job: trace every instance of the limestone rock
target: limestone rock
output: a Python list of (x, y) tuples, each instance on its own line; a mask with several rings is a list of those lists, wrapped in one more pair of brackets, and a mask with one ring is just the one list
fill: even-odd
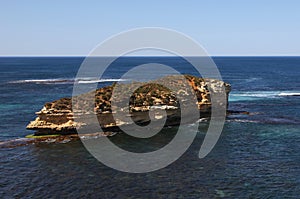
[[(119, 84), (117, 88), (121, 88), (122, 93), (118, 95), (113, 95), (114, 89), (116, 84), (97, 89), (98, 90), (77, 96), (73, 100), (83, 100), (85, 107), (76, 107), (77, 103), (73, 104), (71, 98), (64, 98), (51, 102), (46, 103), (40, 111), (36, 112), (37, 118), (28, 124), (27, 129), (36, 130), (36, 135), (51, 134), (68, 134), (76, 132), (76, 128), (87, 126), (86, 122), (74, 122), (74, 116), (80, 113), (73, 114), (75, 110), (86, 110), (81, 113), (91, 117), (96, 115), (100, 125), (104, 129), (112, 130), (118, 129), (118, 125), (127, 125), (128, 122), (121, 120), (114, 120), (112, 113), (118, 112), (124, 112), (128, 111), (127, 117), (131, 117), (135, 123), (146, 123), (150, 121), (149, 114), (149, 109), (161, 109), (166, 110), (168, 118), (166, 125), (175, 125), (179, 123), (180, 108), (180, 104), (178, 100), (178, 96), (188, 96), (189, 93), (184, 82), (175, 78), (177, 76), (167, 76), (163, 78), (145, 83), (137, 82), (133, 82), (129, 84)], [(209, 116), (211, 108), (211, 92), (216, 93), (222, 92), (224, 88), (228, 102), (228, 95), (231, 89), (230, 85), (219, 80), (201, 78), (190, 75), (185, 75), (186, 80), (196, 97), (197, 106), (200, 112), (201, 116)], [(125, 101), (128, 106), (120, 107), (113, 106), (112, 101), (117, 104)], [(164, 86), (163, 82), (176, 88), (178, 88), (175, 92)], [(155, 115), (155, 119), (162, 119), (161, 115)], [(96, 100), (88, 100), (84, 101), (85, 99), (93, 97)], [(132, 94), (132, 88), (136, 88)], [(128, 98), (125, 96), (130, 96), (128, 105)], [(92, 111), (89, 107), (93, 107)]]

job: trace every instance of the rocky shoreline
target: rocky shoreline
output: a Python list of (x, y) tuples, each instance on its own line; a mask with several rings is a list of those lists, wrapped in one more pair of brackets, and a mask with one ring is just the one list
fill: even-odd
[[(158, 110), (164, 109), (167, 114), (166, 126), (178, 125), (180, 121), (180, 104), (178, 100), (178, 96), (190, 95), (185, 88), (184, 81), (176, 80), (176, 76), (168, 76), (163, 78), (145, 83), (137, 82), (133, 82), (129, 84), (119, 84), (122, 92), (132, 90), (133, 87), (136, 88), (130, 98), (127, 117), (131, 117), (133, 122), (142, 125), (146, 124), (150, 122), (149, 113), (150, 109), (156, 108)], [(76, 134), (76, 128), (84, 128), (89, 124), (79, 122), (74, 119), (75, 114), (74, 111), (79, 109), (74, 102), (74, 98), (63, 98), (55, 101), (46, 103), (42, 109), (36, 113), (36, 119), (28, 124), (27, 129), (34, 130), (34, 135), (49, 135), (54, 134), (65, 135)], [(116, 84), (112, 85), (97, 89), (95, 92), (91, 92), (77, 96), (75, 99), (81, 100), (87, 98), (94, 98), (93, 104), (86, 103), (87, 108), (83, 107), (84, 110), (89, 110), (90, 113), (84, 113), (87, 117), (96, 115), (100, 125), (104, 131), (118, 131), (120, 125), (131, 125), (124, 120), (115, 120), (112, 113), (124, 111), (126, 107), (114, 107), (111, 102), (113, 100), (118, 103), (129, 99), (120, 97), (118, 99), (114, 99), (113, 91)], [(198, 108), (201, 117), (209, 117), (211, 112), (211, 101), (210, 97), (212, 92), (218, 93), (225, 89), (227, 100), (231, 87), (229, 84), (219, 80), (201, 78), (190, 75), (184, 75), (190, 87), (195, 94)], [(163, 86), (165, 82), (179, 88), (176, 93)], [(160, 120), (161, 115), (155, 115), (155, 119)], [(122, 93), (116, 96), (126, 96), (126, 93)], [(88, 107), (93, 107), (92, 111)]]

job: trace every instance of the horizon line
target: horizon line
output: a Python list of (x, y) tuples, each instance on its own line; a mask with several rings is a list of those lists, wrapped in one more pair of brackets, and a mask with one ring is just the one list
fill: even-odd
[[(255, 55), (220, 55), (194, 56), (182, 56), (185, 57), (300, 57), (300, 53), (299, 55), (271, 55), (273, 54), (267, 55), (269, 54), (263, 55), (257, 55), (253, 54)], [(98, 56), (80, 55), (0, 55), (0, 58), (11, 57), (100, 57), (102, 56)], [(126, 55), (122, 56), (119, 57), (179, 57), (181, 56), (171, 55)], [(115, 57), (113, 56), (104, 56), (107, 57)]]

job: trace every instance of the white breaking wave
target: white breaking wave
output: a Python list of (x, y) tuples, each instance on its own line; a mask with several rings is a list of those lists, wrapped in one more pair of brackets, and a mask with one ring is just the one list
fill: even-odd
[(105, 82), (114, 82), (125, 81), (129, 81), (125, 79), (97, 79), (95, 80), (77, 80), (76, 82), (80, 84), (98, 83)]
[(65, 83), (65, 84), (69, 83), (73, 83), (74, 81), (74, 79), (66, 79), (59, 78), (55, 79), (32, 79), (22, 80), (12, 81), (8, 83), (18, 84), (23, 83), (28, 83), (43, 84), (47, 84), (62, 83), (62, 84)]
[(83, 84), (88, 84), (106, 82), (116, 82), (123, 81), (127, 81), (129, 80), (121, 79), (101, 79), (85, 78), (81, 79), (67, 78), (58, 78), (56, 79), (34, 79), (20, 80), (8, 82), (8, 83), (19, 84), (25, 83), (44, 84), (72, 84), (76, 82), (76, 83)]
[(300, 92), (290, 91), (256, 91), (252, 92), (242, 92), (236, 93), (234, 92), (229, 94), (229, 101), (243, 101), (258, 100), (264, 98), (278, 98), (288, 96), (300, 96)]
[(300, 92), (288, 93), (283, 92), (278, 94), (280, 96), (300, 96)]

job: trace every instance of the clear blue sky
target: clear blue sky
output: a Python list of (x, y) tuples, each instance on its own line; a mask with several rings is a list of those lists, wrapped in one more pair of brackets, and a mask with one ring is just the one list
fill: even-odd
[(32, 0), (21, 1), (13, 0), (0, 0), (0, 56), (11, 55), (86, 55), (99, 43), (110, 36), (129, 29), (140, 27), (150, 26), (170, 28), (186, 34), (193, 38), (205, 48), (210, 55), (300, 55), (300, 0), (227, 0), (169, 1), (165, 0), (139, 1), (130, 0), (126, 1), (99, 1), (54, 0), (50, 1)]

